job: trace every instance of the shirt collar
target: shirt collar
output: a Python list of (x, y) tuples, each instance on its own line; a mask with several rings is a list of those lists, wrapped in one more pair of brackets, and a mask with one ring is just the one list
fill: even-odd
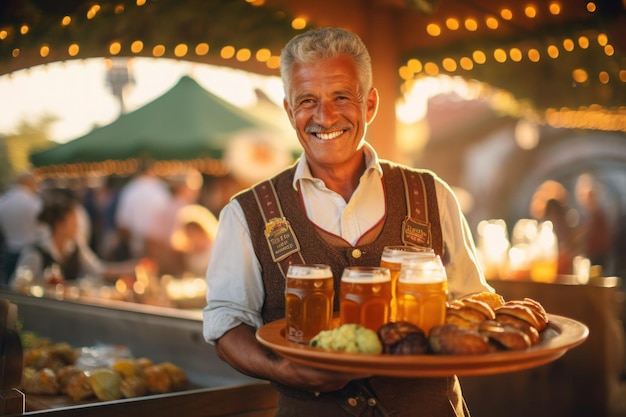
[[(298, 190), (298, 184), (300, 180), (322, 181), (312, 176), (308, 163), (306, 160), (306, 156), (303, 152), (296, 165), (293, 182), (293, 186), (296, 191)], [(372, 171), (376, 171), (382, 177), (383, 173), (377, 153), (369, 143), (365, 142), (363, 147), (364, 151), (366, 167), (363, 175)]]

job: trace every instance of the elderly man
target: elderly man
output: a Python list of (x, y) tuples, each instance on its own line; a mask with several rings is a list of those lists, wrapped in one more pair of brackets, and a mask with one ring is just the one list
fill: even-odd
[[(398, 379), (318, 370), (283, 359), (264, 348), (255, 338), (255, 330), (265, 323), (284, 317), (285, 298), (284, 293), (286, 265), (292, 262), (329, 264), (333, 271), (337, 289), (343, 268), (350, 265), (379, 265), (383, 246), (405, 244), (432, 247), (446, 262), (450, 293), (455, 297), (489, 289), (476, 262), (472, 238), (457, 201), (449, 187), (431, 172), (417, 170), (380, 160), (365, 139), (367, 125), (374, 119), (379, 101), (377, 90), (373, 87), (370, 56), (360, 39), (351, 32), (335, 28), (322, 28), (298, 35), (287, 44), (281, 55), (281, 72), (285, 93), (284, 107), (305, 153), (298, 162), (273, 178), (236, 196), (221, 212), (220, 222), (207, 273), (209, 289), (204, 316), (204, 334), (207, 341), (215, 344), (218, 355), (242, 373), (271, 381), (279, 392), (279, 416), (460, 416), (466, 412), (457, 377)], [(288, 254), (272, 246), (271, 224), (277, 217), (285, 227), (281, 238), (294, 242)]]

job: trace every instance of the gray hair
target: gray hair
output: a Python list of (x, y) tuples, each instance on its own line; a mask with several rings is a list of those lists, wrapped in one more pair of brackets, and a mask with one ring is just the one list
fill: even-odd
[(340, 28), (325, 27), (313, 29), (298, 35), (291, 39), (282, 50), (280, 60), (281, 76), (286, 97), (288, 101), (291, 78), (291, 68), (295, 62), (308, 64), (340, 56), (348, 56), (352, 58), (356, 65), (364, 95), (373, 87), (371, 60), (368, 50), (362, 41), (356, 34)]

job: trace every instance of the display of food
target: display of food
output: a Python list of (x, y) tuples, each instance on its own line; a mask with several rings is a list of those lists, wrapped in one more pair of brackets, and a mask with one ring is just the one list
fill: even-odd
[[(37, 337), (31, 333), (25, 332), (22, 336), (24, 365), (21, 388), (26, 394), (49, 395), (65, 395), (74, 401), (89, 400), (109, 401), (154, 394), (159, 394), (184, 390), (187, 386), (187, 377), (185, 371), (172, 363), (166, 362), (155, 364), (148, 358), (131, 358), (123, 347), (75, 348), (66, 343), (56, 342), (46, 338)], [(118, 357), (110, 352), (121, 353)]]
[[(510, 350), (523, 350), (540, 342), (541, 334), (548, 325), (548, 316), (542, 305), (535, 300), (528, 298), (507, 301), (498, 293), (482, 292), (449, 302), (446, 309), (446, 319), (444, 324), (431, 329), (428, 335), (414, 324), (406, 322), (390, 322), (381, 326), (375, 334), (381, 350), (354, 348), (346, 349), (346, 345), (357, 346), (356, 332), (348, 333), (345, 324), (336, 329), (321, 332), (311, 341), (310, 346), (332, 350), (367, 353), (380, 353), (398, 355), (427, 354), (471, 355)], [(376, 345), (372, 340), (368, 339), (368, 346)]]

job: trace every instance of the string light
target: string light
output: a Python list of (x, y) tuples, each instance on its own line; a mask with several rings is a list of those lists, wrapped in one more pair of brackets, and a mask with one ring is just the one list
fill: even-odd
[(109, 53), (112, 55), (117, 55), (120, 53), (121, 49), (121, 44), (118, 42), (114, 42), (110, 44), (109, 49)]
[(559, 15), (561, 11), (561, 7), (559, 3), (557, 2), (551, 2), (549, 6), (549, 12), (553, 15)]
[(465, 28), (469, 31), (476, 31), (478, 28), (478, 24), (476, 20), (472, 18), (469, 18), (465, 20), (464, 24)]
[(209, 44), (207, 43), (200, 43), (196, 45), (195, 50), (196, 55), (201, 56), (207, 55), (210, 49)]
[(292, 21), (291, 25), (293, 29), (299, 30), (303, 29), (307, 26), (307, 22), (306, 19), (302, 18), (296, 18)]
[(152, 50), (152, 55), (155, 57), (162, 57), (165, 53), (166, 49), (164, 45), (155, 45)]
[(499, 25), (499, 21), (494, 17), (490, 16), (485, 20), (485, 23), (488, 28), (494, 30), (498, 29)]
[(131, 52), (138, 54), (142, 52), (144, 46), (142, 41), (138, 40), (131, 42)]
[(531, 19), (536, 17), (537, 13), (537, 11), (534, 6), (530, 5), (528, 6), (526, 6), (524, 11), (526, 16)]
[(187, 55), (188, 51), (188, 46), (185, 44), (179, 44), (175, 46), (174, 50), (174, 54), (177, 58), (181, 58)]
[(454, 18), (449, 18), (447, 19), (446, 20), (446, 27), (451, 30), (454, 31), (459, 29), (460, 25), (458, 19)]
[(436, 37), (441, 35), (441, 29), (439, 25), (434, 23), (431, 23), (426, 26), (426, 31), (428, 34), (429, 35), (433, 37)]
[(235, 48), (232, 46), (226, 46), (222, 48), (220, 52), (220, 56), (224, 59), (231, 59), (235, 54)]
[(509, 21), (507, 20), (512, 20), (513, 16), (512, 11), (509, 9), (505, 8), (501, 10), (500, 14), (503, 19)]
[(241, 62), (245, 62), (249, 60), (250, 59), (252, 54), (251, 53), (250, 49), (246, 48), (241, 48), (243, 49), (238, 50), (235, 57), (236, 57), (237, 61)]
[(255, 57), (257, 61), (262, 62), (267, 62), (271, 56), (271, 51), (267, 48), (261, 48), (256, 52)]

